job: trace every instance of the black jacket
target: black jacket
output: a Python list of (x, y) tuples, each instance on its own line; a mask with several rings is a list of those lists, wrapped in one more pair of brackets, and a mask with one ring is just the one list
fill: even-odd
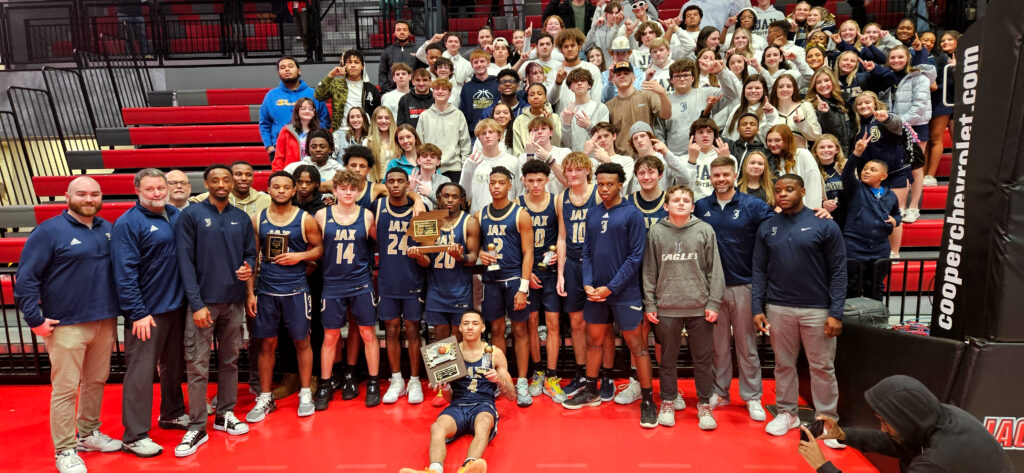
[[(864, 452), (874, 452), (900, 459), (901, 472), (1011, 473), (1013, 469), (1005, 452), (979, 420), (962, 409), (940, 402), (925, 386), (915, 379), (904, 375), (895, 375), (884, 379), (864, 393), (865, 398), (872, 409), (894, 428), (902, 438), (899, 443), (879, 430), (845, 429), (846, 444)], [(841, 471), (829, 462), (818, 469), (818, 473), (837, 473)]]
[(737, 139), (738, 140), (732, 140), (725, 138), (725, 140), (729, 148), (731, 155), (736, 158), (740, 167), (737, 171), (737, 175), (742, 172), (742, 166), (748, 154), (754, 151), (761, 151), (766, 156), (770, 154), (767, 150), (766, 146), (755, 136), (752, 141), (748, 142)]
[(579, 28), (585, 35), (589, 32), (596, 7), (589, 1), (584, 2), (585, 14), (585, 25), (576, 25), (571, 0), (551, 0), (543, 11), (542, 18), (546, 18), (552, 15), (557, 15), (563, 20), (564, 28)]
[(398, 125), (409, 124), (414, 127), (417, 125), (420, 114), (431, 107), (435, 103), (432, 94), (417, 95), (413, 90), (399, 99), (396, 121)]
[(414, 55), (418, 47), (412, 42), (411, 37), (407, 44), (403, 45), (396, 43), (390, 44), (384, 48), (380, 55), (379, 61), (378, 82), (381, 94), (384, 94), (396, 88), (396, 84), (392, 81), (391, 68), (394, 64), (400, 63), (404, 63), (408, 65), (414, 70), (419, 67), (424, 67)]

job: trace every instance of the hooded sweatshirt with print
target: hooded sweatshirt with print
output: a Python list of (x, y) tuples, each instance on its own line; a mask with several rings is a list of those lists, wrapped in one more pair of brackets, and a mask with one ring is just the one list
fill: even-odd
[(642, 268), (644, 312), (657, 312), (660, 317), (703, 317), (706, 310), (718, 311), (724, 291), (725, 281), (714, 231), (711, 226), (693, 216), (681, 227), (676, 226), (667, 218), (660, 219), (648, 232)]

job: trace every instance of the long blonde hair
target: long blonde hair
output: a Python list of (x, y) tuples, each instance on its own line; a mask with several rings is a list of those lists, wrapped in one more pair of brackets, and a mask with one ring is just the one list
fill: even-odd
[(814, 73), (810, 81), (808, 92), (805, 97), (805, 101), (810, 102), (812, 106), (817, 107), (820, 100), (820, 96), (816, 90), (816, 85), (818, 78), (822, 75), (828, 76), (832, 83), (832, 91), (829, 97), (833, 99), (836, 105), (842, 112), (845, 116), (847, 112), (846, 104), (841, 94), (841, 84), (833, 71), (827, 67), (823, 67)]
[[(396, 148), (395, 136), (397, 131), (397, 126), (393, 115), (389, 108), (385, 106), (379, 106), (374, 110), (370, 120), (371, 121), (369, 135), (367, 143), (374, 155), (376, 163), (370, 173), (371, 179), (375, 182), (381, 182), (388, 161), (400, 154)], [(376, 123), (377, 115), (382, 112), (386, 113), (389, 118), (388, 137), (382, 137)]]
[(828, 177), (818, 155), (819, 144), (824, 141), (827, 140), (831, 141), (837, 148), (837, 154), (833, 157), (834, 168), (837, 173), (841, 173), (846, 163), (846, 158), (843, 152), (842, 146), (837, 137), (831, 134), (823, 134), (819, 140), (815, 142), (811, 149), (811, 152), (814, 157), (822, 176), (822, 180), (827, 180)]
[(774, 198), (773, 183), (768, 166), (767, 158), (763, 152), (759, 151), (751, 151), (743, 161), (743, 168), (738, 182), (740, 191), (749, 194), (749, 188), (748, 183), (750, 178), (747, 169), (751, 159), (756, 155), (762, 159), (763, 167), (762, 173), (758, 181), (759, 187), (765, 191), (766, 199), (768, 205), (774, 207)]

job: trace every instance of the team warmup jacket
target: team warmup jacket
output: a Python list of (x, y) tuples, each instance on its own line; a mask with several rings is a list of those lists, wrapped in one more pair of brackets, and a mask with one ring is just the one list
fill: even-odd
[(237, 279), (235, 272), (245, 262), (255, 269), (256, 252), (254, 230), (248, 213), (228, 204), (222, 214), (208, 199), (189, 206), (181, 213), (175, 226), (178, 257), (181, 276), (190, 308), (195, 311), (205, 307), (207, 303), (237, 303), (245, 301), (247, 293), (246, 283)]
[(890, 250), (888, 238), (895, 228), (885, 220), (892, 215), (898, 227), (902, 221), (897, 197), (888, 187), (882, 186), (882, 194), (877, 198), (869, 186), (860, 181), (857, 176), (864, 163), (859, 156), (851, 155), (842, 172), (843, 190), (840, 194), (839, 209), (842, 209), (844, 220), (843, 233), (849, 258), (862, 259), (879, 259), (886, 258)]
[(619, 204), (609, 209), (602, 203), (591, 207), (587, 214), (586, 235), (583, 247), (583, 285), (595, 288), (606, 286), (612, 293), (607, 299), (607, 303), (641, 303), (643, 296), (640, 285), (640, 269), (645, 248), (647, 232), (643, 214), (633, 203), (623, 199)]
[(717, 196), (713, 194), (697, 201), (692, 214), (707, 223), (714, 229), (721, 259), (726, 286), (734, 286), (752, 284), (752, 265), (754, 250), (754, 236), (762, 222), (775, 215), (775, 211), (763, 201), (751, 195), (737, 191), (724, 209), (718, 204)]
[(764, 221), (757, 230), (753, 259), (752, 296), (752, 314), (764, 314), (766, 303), (790, 307), (829, 309), (829, 316), (841, 320), (847, 287), (847, 275), (846, 252), (840, 229), (834, 221), (816, 217), (810, 209), (805, 207), (794, 214), (779, 213)]
[(70, 325), (114, 318), (119, 313), (111, 260), (111, 223), (95, 216), (91, 227), (84, 226), (65, 210), (61, 215), (48, 219), (35, 228), (26, 241), (17, 270), (14, 297), (26, 323), (33, 328), (42, 325), (46, 318), (59, 320), (61, 325)]
[(134, 322), (149, 315), (161, 314), (181, 308), (184, 304), (184, 289), (180, 277), (174, 226), (182, 212), (172, 205), (165, 205), (165, 214), (156, 214), (137, 203), (115, 222), (112, 233), (113, 269), (120, 307), (126, 318)]

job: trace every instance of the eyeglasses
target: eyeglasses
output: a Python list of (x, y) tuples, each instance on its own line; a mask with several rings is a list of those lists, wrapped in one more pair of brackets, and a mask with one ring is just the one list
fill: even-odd
[(643, 0), (639, 1), (631, 4), (632, 9), (639, 9), (644, 8), (647, 6), (647, 2)]
[(499, 81), (499, 84), (504, 85), (513, 85), (518, 83), (518, 81), (514, 79), (504, 79)]
[(167, 182), (168, 186), (175, 187), (180, 186), (184, 186), (189, 184), (189, 180), (177, 181), (172, 181), (168, 180)]

